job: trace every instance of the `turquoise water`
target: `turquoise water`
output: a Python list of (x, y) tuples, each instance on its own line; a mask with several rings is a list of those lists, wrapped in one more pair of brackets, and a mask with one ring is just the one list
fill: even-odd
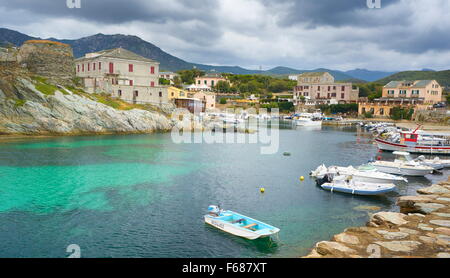
[[(260, 144), (174, 144), (169, 134), (46, 138), (0, 143), (0, 257), (67, 257), (66, 247), (71, 244), (79, 244), (82, 257), (293, 257), (305, 255), (316, 241), (325, 240), (349, 226), (363, 225), (368, 220), (368, 212), (355, 208), (359, 206), (378, 206), (384, 209), (395, 210), (395, 196), (413, 193), (419, 187), (430, 184), (443, 176), (411, 179), (410, 185), (400, 185), (396, 191), (385, 197), (357, 197), (326, 192), (317, 187), (308, 176), (309, 171), (321, 164), (359, 165), (378, 154), (368, 135), (351, 128), (323, 128), (316, 129), (280, 129), (280, 149), (276, 155), (260, 155)], [(265, 240), (249, 241), (226, 234), (204, 224), (203, 217), (209, 204), (219, 204), (224, 208), (234, 210), (280, 228), (280, 239), (276, 242)], [(264, 195), (259, 192), (260, 186), (265, 188)], [(282, 156), (285, 151), (291, 152), (291, 156)], [(305, 181), (299, 182), (300, 175), (305, 176)]]

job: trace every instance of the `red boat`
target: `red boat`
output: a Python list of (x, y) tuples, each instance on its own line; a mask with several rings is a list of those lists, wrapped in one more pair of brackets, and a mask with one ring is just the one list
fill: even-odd
[(418, 130), (420, 126), (413, 131), (407, 131), (391, 134), (385, 138), (387, 136), (378, 136), (375, 140), (380, 150), (391, 151), (403, 151), (411, 153), (430, 154), (439, 154), (450, 155), (450, 134), (426, 132)]

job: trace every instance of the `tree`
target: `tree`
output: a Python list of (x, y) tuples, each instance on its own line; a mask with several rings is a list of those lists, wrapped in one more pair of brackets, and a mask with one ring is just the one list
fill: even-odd
[(229, 83), (230, 82), (224, 81), (219, 81), (214, 87), (214, 88), (217, 92), (224, 93), (230, 93), (231, 91), (231, 87)]
[(166, 78), (159, 78), (159, 84), (162, 85), (170, 85), (170, 80), (164, 79)]
[(226, 104), (227, 103), (227, 99), (225, 98), (221, 98), (219, 103), (222, 104)]

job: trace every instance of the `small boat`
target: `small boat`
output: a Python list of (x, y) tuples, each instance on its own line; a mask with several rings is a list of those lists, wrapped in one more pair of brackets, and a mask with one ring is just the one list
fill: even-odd
[(318, 113), (301, 113), (299, 116), (294, 118), (294, 121), (297, 126), (321, 126), (322, 124), (322, 115), (321, 115)]
[(434, 168), (420, 163), (409, 158), (409, 153), (405, 152), (392, 152), (398, 157), (393, 161), (376, 161), (369, 164), (374, 166), (377, 170), (386, 173), (399, 175), (416, 176), (424, 176), (431, 173), (435, 170)]
[(407, 182), (409, 181), (406, 178), (385, 173), (378, 171), (375, 167), (368, 165), (363, 165), (357, 168), (350, 166), (347, 167), (331, 166), (327, 168), (326, 166), (322, 164), (315, 170), (311, 172), (311, 176), (321, 179), (327, 174), (331, 174), (333, 176), (337, 176), (341, 175), (352, 176), (353, 180), (359, 182), (387, 183), (400, 182), (400, 181)]
[(422, 155), (415, 159), (416, 161), (420, 161), (428, 164), (433, 165), (436, 167), (441, 167), (439, 168), (434, 168), (437, 169), (437, 170), (445, 168), (450, 168), (450, 159), (443, 160), (438, 157), (436, 157), (433, 159), (427, 159)]
[(395, 184), (389, 183), (378, 183), (362, 182), (354, 181), (351, 177), (339, 176), (331, 178), (327, 174), (322, 181), (327, 181), (320, 184), (323, 189), (333, 192), (339, 192), (346, 193), (354, 195), (366, 195), (364, 196), (373, 195), (379, 195), (387, 193), (395, 190)]
[(204, 216), (205, 222), (221, 230), (234, 235), (248, 239), (252, 240), (260, 238), (272, 236), (276, 234), (281, 230), (273, 226), (243, 215), (229, 210), (223, 210), (216, 206), (212, 205), (208, 207), (208, 214)]

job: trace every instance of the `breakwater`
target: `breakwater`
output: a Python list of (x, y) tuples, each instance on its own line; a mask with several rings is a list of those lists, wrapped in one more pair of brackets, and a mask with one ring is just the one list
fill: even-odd
[(371, 215), (369, 222), (364, 227), (353, 227), (345, 229), (342, 233), (333, 236), (332, 240), (318, 242), (310, 253), (304, 258), (387, 258), (410, 257), (443, 258), (450, 258), (450, 175), (447, 180), (417, 190), (418, 196), (404, 196), (397, 198), (397, 204), (401, 212), (379, 212)]

